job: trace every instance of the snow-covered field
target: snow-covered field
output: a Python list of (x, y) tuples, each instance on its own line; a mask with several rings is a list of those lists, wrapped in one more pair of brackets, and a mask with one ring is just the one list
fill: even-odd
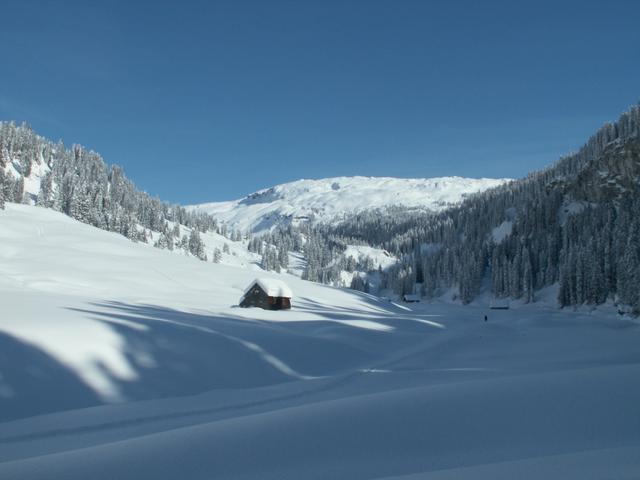
[(279, 185), (257, 192), (235, 201), (207, 203), (188, 207), (204, 211), (232, 228), (244, 231), (261, 232), (281, 223), (312, 221), (330, 221), (342, 218), (346, 215), (372, 209), (382, 209), (396, 206), (437, 211), (459, 202), (467, 195), (495, 187), (511, 180), (508, 179), (476, 179), (456, 177), (448, 177), (425, 179), (409, 179), (385, 177), (338, 177), (315, 180), (301, 180)]
[(640, 479), (640, 330), (637, 322), (605, 309), (595, 313), (562, 311), (538, 306), (519, 306), (506, 311), (490, 311), (481, 303), (465, 307), (442, 303), (395, 305), (365, 294), (309, 283), (288, 275), (279, 276), (293, 289), (293, 310), (277, 312), (236, 308), (240, 295), (255, 275), (251, 270), (203, 262), (131, 242), (121, 236), (87, 226), (53, 211), (10, 203), (0, 214), (0, 479), (404, 479)]

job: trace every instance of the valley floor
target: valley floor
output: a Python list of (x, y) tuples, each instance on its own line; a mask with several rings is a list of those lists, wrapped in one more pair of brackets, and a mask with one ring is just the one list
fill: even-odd
[(0, 215), (0, 479), (403, 479), (588, 479), (640, 477), (640, 332), (639, 323), (607, 311), (577, 313), (538, 306), (524, 306), (504, 311), (491, 311), (480, 305), (464, 307), (444, 303), (396, 305), (365, 294), (326, 287), (283, 275), (294, 291), (294, 310), (279, 312), (236, 308), (239, 296), (257, 273), (173, 255), (76, 222), (53, 211), (10, 204)]

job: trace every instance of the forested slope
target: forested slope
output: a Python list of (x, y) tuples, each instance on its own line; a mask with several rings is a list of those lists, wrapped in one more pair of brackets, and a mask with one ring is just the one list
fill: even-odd
[(375, 244), (401, 256), (403, 261), (386, 273), (386, 285), (399, 293), (420, 290), (425, 296), (435, 296), (454, 286), (463, 302), (469, 302), (478, 294), (487, 279), (495, 296), (535, 300), (535, 291), (558, 282), (560, 305), (597, 304), (610, 299), (640, 309), (640, 107), (636, 106), (623, 114), (617, 122), (605, 125), (578, 152), (563, 159), (548, 169), (530, 174), (527, 178), (475, 195), (459, 206), (439, 214), (410, 218), (404, 215), (388, 216), (369, 213), (354, 217), (331, 231), (333, 235), (374, 239)]
[[(117, 232), (135, 241), (151, 242), (151, 231), (160, 234), (155, 246), (171, 249), (182, 246), (190, 253), (204, 259), (198, 233), (216, 229), (216, 222), (211, 216), (201, 212), (189, 212), (182, 207), (163, 202), (138, 189), (125, 175), (122, 169), (115, 165), (109, 166), (99, 154), (76, 144), (68, 149), (62, 142), (54, 143), (38, 135), (27, 124), (17, 125), (11, 122), (0, 122), (0, 208), (5, 201), (20, 203), (32, 203), (64, 213), (80, 221), (102, 229)], [(192, 233), (187, 238), (180, 233), (179, 225), (188, 226)]]

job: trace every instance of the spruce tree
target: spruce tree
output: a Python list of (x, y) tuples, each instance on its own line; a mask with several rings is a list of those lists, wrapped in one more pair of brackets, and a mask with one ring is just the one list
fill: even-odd
[(4, 189), (5, 175), (3, 168), (0, 165), (0, 209), (4, 209), (5, 207), (5, 202)]
[(188, 244), (188, 249), (191, 254), (200, 259), (203, 260), (205, 259), (204, 243), (203, 243), (199, 234), (198, 230), (194, 228), (191, 232), (189, 237)]

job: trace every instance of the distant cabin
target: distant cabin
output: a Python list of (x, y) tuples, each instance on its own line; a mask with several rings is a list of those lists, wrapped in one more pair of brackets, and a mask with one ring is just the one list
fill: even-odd
[(240, 307), (257, 307), (269, 310), (291, 309), (292, 292), (286, 283), (281, 280), (266, 278), (260, 278), (255, 280), (246, 288), (240, 301)]
[(403, 294), (402, 298), (403, 302), (408, 303), (416, 303), (420, 302), (420, 297), (416, 294)]
[(508, 310), (510, 305), (508, 299), (495, 299), (491, 301), (490, 305), (490, 309), (495, 310)]

